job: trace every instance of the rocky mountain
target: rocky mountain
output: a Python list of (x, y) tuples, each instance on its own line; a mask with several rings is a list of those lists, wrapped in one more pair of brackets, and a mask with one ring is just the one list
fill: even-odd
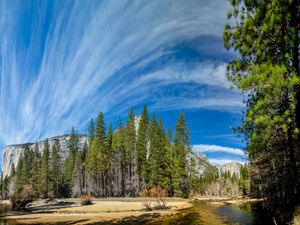
[[(3, 176), (9, 176), (11, 173), (13, 165), (16, 168), (18, 164), (21, 155), (24, 149), (24, 147), (28, 146), (29, 148), (33, 149), (36, 143), (24, 143), (26, 144), (10, 145), (4, 147), (3, 151), (2, 166), (2, 170)], [(60, 142), (62, 154), (62, 158), (65, 159), (68, 151), (67, 144), (68, 146), (68, 140), (70, 139), (70, 135), (66, 134), (68, 135), (56, 136), (48, 139), (50, 147), (54, 144), (54, 143), (57, 138)], [(84, 142), (88, 140), (88, 138), (84, 135), (79, 135), (79, 145), (80, 149), (83, 146)], [(39, 149), (40, 152), (42, 152), (43, 147), (45, 140), (44, 140), (37, 142)]]
[[(25, 147), (27, 146), (32, 149), (33, 149), (36, 143), (24, 143), (26, 144), (9, 145), (4, 147), (3, 151), (2, 166), (2, 170), (3, 176), (10, 176), (13, 166), (16, 168), (18, 164), (21, 155)], [(200, 176), (206, 171), (214, 168), (204, 154), (200, 153), (192, 153), (189, 158), (190, 160), (193, 159), (195, 164), (195, 170), (197, 171), (197, 175)], [(62, 158), (65, 159), (68, 151), (68, 142), (71, 136), (67, 134), (68, 135), (57, 136), (47, 139), (49, 140), (50, 148), (54, 143), (57, 138), (61, 146)], [(241, 164), (232, 162), (222, 165), (224, 166), (217, 166), (218, 171), (221, 172), (229, 171), (232, 175), (234, 173), (239, 174), (240, 170)], [(87, 136), (83, 135), (79, 135), (79, 147), (82, 148), (84, 142), (88, 140)], [(37, 142), (39, 147), (39, 151), (42, 152), (43, 147), (45, 140)], [(136, 128), (140, 118), (136, 116)]]
[(197, 176), (199, 176), (199, 177), (208, 169), (212, 166), (209, 161), (204, 154), (200, 153), (192, 153), (190, 157), (190, 160), (193, 159), (195, 163), (195, 169), (197, 172)]
[(234, 173), (238, 175), (238, 177), (240, 173), (240, 169), (242, 165), (242, 164), (234, 162), (229, 162), (231, 163), (227, 163), (221, 166), (217, 166), (218, 171), (223, 173), (228, 172), (230, 172), (231, 176)]

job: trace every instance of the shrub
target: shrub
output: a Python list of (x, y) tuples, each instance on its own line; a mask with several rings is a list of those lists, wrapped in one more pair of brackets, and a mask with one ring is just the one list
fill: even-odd
[(23, 188), (21, 194), (21, 199), (28, 200), (33, 198), (34, 194), (33, 188), (31, 184), (30, 186), (29, 184), (27, 185), (23, 185)]
[(81, 195), (80, 197), (81, 201), (81, 205), (91, 205), (92, 203), (92, 196), (89, 194), (85, 194), (87, 195)]
[(145, 210), (151, 211), (152, 209), (151, 205), (152, 203), (149, 198), (149, 190), (145, 188), (143, 189), (139, 192), (139, 197), (142, 197), (143, 199), (143, 206), (147, 209)]
[(168, 197), (168, 192), (159, 186), (154, 186), (156, 187), (151, 188), (149, 192), (150, 192), (150, 196), (156, 199), (156, 208), (161, 209), (165, 209), (167, 208), (166, 201), (166, 197)]

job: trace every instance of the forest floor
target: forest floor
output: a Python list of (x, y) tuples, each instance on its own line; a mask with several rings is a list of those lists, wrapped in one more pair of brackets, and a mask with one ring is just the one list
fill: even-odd
[(148, 221), (168, 215), (175, 215), (178, 210), (185, 209), (193, 206), (189, 200), (177, 198), (167, 198), (166, 203), (167, 209), (155, 209), (155, 199), (147, 199), (151, 204), (154, 209), (148, 212), (144, 204), (146, 200), (142, 198), (111, 198), (107, 199), (94, 199), (92, 205), (80, 206), (81, 200), (79, 199), (61, 199), (48, 202), (44, 200), (38, 200), (29, 205), (28, 209), (30, 212), (11, 211), (2, 216), (4, 219), (11, 220), (18, 224), (78, 224), (116, 224), (120, 223), (125, 224), (130, 224), (133, 222), (142, 224)]

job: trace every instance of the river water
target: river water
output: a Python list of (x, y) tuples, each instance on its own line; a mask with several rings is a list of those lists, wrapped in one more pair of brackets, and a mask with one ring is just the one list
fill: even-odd
[(242, 225), (274, 225), (272, 218), (268, 214), (262, 207), (260, 203), (244, 203), (239, 205), (229, 204), (220, 204), (218, 205), (211, 203), (199, 201), (194, 201), (194, 207), (184, 210), (183, 209), (180, 213), (173, 217), (158, 221), (147, 223), (150, 225), (215, 225), (223, 225), (227, 224)]
[[(131, 220), (129, 223), (127, 222), (123, 224), (130, 224), (135, 225), (139, 224), (156, 225), (226, 225), (230, 224), (235, 225), (274, 225), (272, 218), (268, 216), (268, 212), (263, 209), (260, 203), (244, 203), (239, 205), (229, 204), (216, 204), (207, 202), (199, 201), (195, 201), (192, 208), (187, 209), (180, 211), (177, 215), (168, 217), (161, 220), (149, 221), (139, 221)], [(0, 218), (0, 225), (14, 225), (14, 223), (5, 220)]]

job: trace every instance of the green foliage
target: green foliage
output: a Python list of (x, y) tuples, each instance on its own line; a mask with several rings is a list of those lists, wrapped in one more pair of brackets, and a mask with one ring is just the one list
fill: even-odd
[[(267, 198), (268, 201), (284, 207), (292, 205), (295, 199), (294, 195), (300, 192), (299, 182), (295, 182), (299, 169), (296, 162), (300, 151), (300, 105), (299, 101), (300, 96), (299, 85), (299, 39), (300, 29), (299, 25), (300, 17), (300, 6), (298, 1), (282, 0), (268, 0), (264, 1), (231, 1), (232, 9), (228, 14), (228, 18), (232, 20), (225, 26), (223, 38), (225, 47), (237, 51), (236, 57), (228, 63), (227, 76), (237, 88), (248, 95), (246, 116), (242, 127), (238, 130), (245, 135), (253, 173), (251, 173), (252, 184), (251, 191), (256, 190), (253, 194)], [(240, 176), (240, 187), (244, 194), (249, 194), (248, 174)]]
[[(64, 197), (77, 196), (91, 191), (93, 195), (101, 197), (116, 196), (137, 196), (140, 190), (151, 190), (155, 188), (163, 190), (167, 195), (172, 196), (188, 197), (197, 187), (196, 167), (190, 165), (194, 163), (189, 160), (190, 149), (188, 128), (183, 113), (179, 116), (176, 127), (175, 144), (172, 140), (172, 131), (170, 126), (166, 135), (162, 119), (157, 120), (154, 114), (149, 122), (147, 107), (145, 104), (140, 118), (135, 116), (132, 107), (129, 111), (125, 127), (119, 120), (118, 127), (114, 132), (110, 122), (106, 135), (103, 113), (99, 113), (96, 123), (96, 128), (89, 129), (89, 141), (92, 141), (90, 147), (86, 141), (80, 150), (79, 136), (73, 127), (67, 144), (68, 150), (66, 160), (62, 161), (62, 154), (59, 139), (55, 139), (50, 149), (48, 138), (44, 143), (42, 157), (39, 153), (38, 144), (35, 145), (34, 150), (24, 149), (15, 174), (18, 191), (24, 190), (25, 185), (31, 185), (36, 197), (42, 196), (45, 198), (49, 196)], [(93, 136), (91, 131), (91, 130), (96, 130)]]
[(54, 193), (56, 197), (58, 197), (60, 192), (60, 188), (62, 184), (62, 170), (61, 151), (61, 147), (58, 139), (55, 139), (55, 142), (53, 146), (52, 146), (50, 158), (50, 182), (51, 180), (50, 187), (50, 191)]
[(32, 164), (32, 168), (31, 175), (32, 173), (31, 182), (33, 190), (35, 196), (39, 196), (40, 194), (41, 187), (40, 184), (40, 174), (41, 162), (40, 160), (41, 156), (40, 156), (38, 144), (36, 143), (34, 147), (33, 156)]
[(95, 134), (94, 121), (92, 118), (90, 121), (88, 132), (89, 143), (90, 147), (95, 137)]
[(147, 157), (147, 147), (148, 137), (147, 139), (149, 122), (147, 106), (145, 105), (144, 105), (141, 116), (139, 124), (137, 139), (137, 143), (136, 146), (138, 154), (138, 168), (139, 174), (141, 181), (140, 181), (143, 187), (145, 183), (144, 177), (145, 178), (147, 175), (147, 163), (146, 165)]
[(49, 184), (50, 176), (50, 168), (49, 164), (50, 156), (50, 148), (49, 143), (47, 138), (44, 144), (41, 162), (41, 180), (43, 197), (46, 198), (48, 197)]
[(74, 175), (75, 163), (77, 154), (79, 150), (79, 137), (74, 127), (72, 127), (70, 138), (68, 141), (68, 152), (67, 157), (64, 163), (64, 169), (63, 174), (64, 172), (63, 178), (64, 176), (64, 181), (67, 190), (70, 190), (75, 178)]
[(189, 196), (189, 192), (190, 190), (188, 177), (187, 164), (187, 156), (188, 154), (191, 150), (188, 127), (183, 113), (181, 113), (178, 118), (176, 125), (176, 129), (174, 138), (175, 144), (175, 154), (174, 165), (175, 169), (174, 173), (174, 189), (175, 195), (181, 197), (185, 197)]

